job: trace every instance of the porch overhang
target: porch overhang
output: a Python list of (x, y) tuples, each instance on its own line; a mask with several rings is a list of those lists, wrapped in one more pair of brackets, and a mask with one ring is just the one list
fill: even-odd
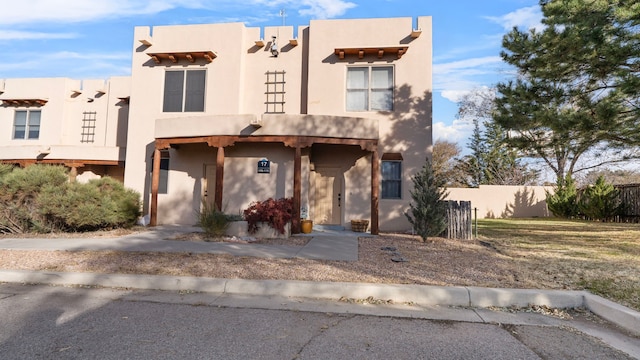
[(221, 175), (224, 170), (224, 148), (239, 143), (281, 143), (288, 147), (295, 149), (294, 162), (293, 206), (292, 223), (292, 233), (300, 233), (301, 176), (301, 149), (318, 144), (329, 144), (359, 146), (362, 150), (370, 152), (371, 156), (371, 234), (379, 234), (379, 186), (380, 182), (378, 148), (378, 139), (346, 138), (298, 135), (254, 135), (250, 136), (232, 135), (212, 135), (208, 136), (180, 137), (156, 138), (153, 164), (150, 215), (150, 226), (157, 225), (158, 192), (159, 184), (161, 151), (175, 145), (205, 143), (218, 149), (216, 162), (217, 166), (216, 177), (215, 204), (222, 209), (223, 179)]
[(265, 114), (261, 115), (249, 114), (242, 115), (212, 115), (157, 119), (155, 125), (155, 139), (200, 137), (213, 136), (239, 136), (244, 137), (287, 136), (326, 138), (344, 138), (345, 134), (349, 134), (349, 138), (370, 140), (379, 138), (379, 127), (378, 120), (369, 118), (320, 115)]

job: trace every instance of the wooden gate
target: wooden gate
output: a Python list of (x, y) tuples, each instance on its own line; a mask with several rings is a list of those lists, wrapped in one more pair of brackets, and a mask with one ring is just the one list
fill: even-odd
[(445, 237), (451, 239), (459, 239), (468, 240), (472, 239), (472, 210), (470, 201), (444, 201), (447, 205), (447, 228), (445, 232)]

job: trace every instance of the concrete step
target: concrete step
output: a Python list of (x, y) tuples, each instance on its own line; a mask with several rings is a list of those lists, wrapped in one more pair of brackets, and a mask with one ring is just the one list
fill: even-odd
[(340, 225), (328, 225), (314, 224), (313, 227), (313, 231), (345, 231), (345, 227)]

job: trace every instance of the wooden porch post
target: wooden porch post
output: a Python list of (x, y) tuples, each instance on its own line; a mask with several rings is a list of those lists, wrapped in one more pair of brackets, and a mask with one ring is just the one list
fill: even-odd
[(161, 153), (159, 148), (157, 146), (154, 151), (153, 163), (152, 180), (150, 218), (149, 226), (157, 226), (158, 195), (160, 176)]
[(216, 168), (215, 191), (215, 197), (214, 199), (216, 208), (220, 211), (223, 211), (222, 207), (223, 203), (223, 190), (224, 168), (225, 154), (223, 146), (218, 146), (217, 149)]
[(379, 166), (380, 168), (380, 161), (378, 155), (377, 147), (372, 151), (371, 156), (371, 234), (375, 235), (379, 235), (379, 195), (380, 173)]
[(293, 200), (292, 223), (292, 227), (291, 231), (294, 235), (301, 232), (300, 216), (301, 196), (301, 147), (296, 145), (295, 149), (294, 168), (294, 179)]
[(69, 174), (69, 178), (70, 182), (76, 182), (77, 180), (78, 170), (76, 166), (71, 166), (71, 168)]

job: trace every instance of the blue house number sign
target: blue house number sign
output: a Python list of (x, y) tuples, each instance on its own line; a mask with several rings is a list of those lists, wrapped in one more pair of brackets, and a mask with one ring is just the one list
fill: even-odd
[(266, 159), (262, 159), (258, 161), (257, 169), (257, 173), (268, 174), (270, 173), (270, 161)]

